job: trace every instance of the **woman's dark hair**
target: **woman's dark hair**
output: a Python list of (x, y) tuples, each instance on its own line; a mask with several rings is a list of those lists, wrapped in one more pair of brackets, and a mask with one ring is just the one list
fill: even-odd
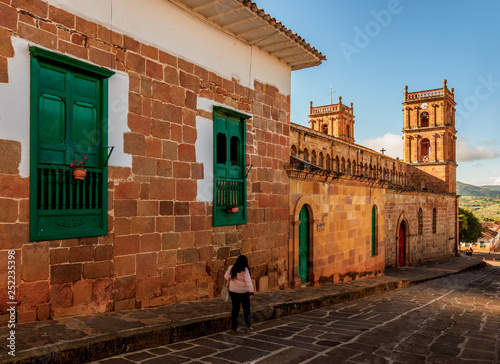
[(245, 270), (245, 268), (249, 269), (247, 256), (241, 255), (237, 258), (237, 259), (235, 263), (232, 268), (231, 273), (231, 278), (236, 278), (237, 274), (237, 273), (246, 271)]

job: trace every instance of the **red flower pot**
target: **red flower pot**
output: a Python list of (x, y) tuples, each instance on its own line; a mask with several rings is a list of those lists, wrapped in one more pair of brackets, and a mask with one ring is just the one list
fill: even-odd
[(81, 168), (75, 168), (73, 171), (74, 178), (77, 180), (82, 180), (86, 177), (87, 171), (85, 169)]
[(230, 213), (237, 213), (239, 211), (238, 207), (231, 207), (231, 206), (227, 208), (227, 212)]

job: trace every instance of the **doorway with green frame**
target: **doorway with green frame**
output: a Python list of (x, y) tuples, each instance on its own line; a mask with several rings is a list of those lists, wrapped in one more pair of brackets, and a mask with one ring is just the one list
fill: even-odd
[(298, 269), (299, 273), (299, 277), (303, 283), (308, 282), (309, 280), (309, 255), (310, 249), (309, 245), (310, 241), (310, 218), (308, 209), (305, 204), (301, 209), (299, 215), (299, 222), (300, 220), (299, 229), (299, 267)]

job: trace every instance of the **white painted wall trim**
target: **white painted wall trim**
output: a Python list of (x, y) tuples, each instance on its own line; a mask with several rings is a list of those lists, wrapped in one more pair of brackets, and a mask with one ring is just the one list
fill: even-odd
[[(29, 47), (37, 45), (20, 38), (12, 37), (12, 44), (15, 52), (14, 57), (8, 59), (8, 67), (9, 83), (0, 83), (0, 133), (0, 139), (20, 141), (21, 145), (21, 160), (19, 168), (19, 175), (24, 178), (29, 177), (30, 129), (30, 60)], [(132, 156), (123, 152), (123, 133), (130, 131), (127, 124), (128, 108), (129, 78), (127, 74), (118, 72), (109, 79), (108, 98), (109, 105), (108, 120), (108, 129), (109, 133), (108, 144), (115, 147), (108, 164), (114, 166), (132, 167)]]

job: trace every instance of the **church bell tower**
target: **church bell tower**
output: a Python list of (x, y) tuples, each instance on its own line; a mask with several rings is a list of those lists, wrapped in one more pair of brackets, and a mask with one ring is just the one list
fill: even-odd
[(354, 123), (353, 103), (350, 104), (350, 107), (342, 103), (342, 97), (339, 97), (338, 103), (334, 104), (331, 101), (330, 105), (318, 106), (313, 106), (312, 100), (310, 103), (309, 120), (309, 127), (314, 130), (319, 131), (327, 135), (336, 137), (347, 142), (355, 143), (354, 136)]
[(403, 131), (404, 137), (404, 161), (413, 165), (443, 183), (432, 182), (432, 186), (426, 188), (447, 193), (456, 193), (456, 141), (454, 88), (447, 89), (447, 81), (443, 80), (443, 88), (422, 91), (408, 92), (408, 86), (405, 86), (403, 108), (404, 114), (403, 118), (404, 122)]

